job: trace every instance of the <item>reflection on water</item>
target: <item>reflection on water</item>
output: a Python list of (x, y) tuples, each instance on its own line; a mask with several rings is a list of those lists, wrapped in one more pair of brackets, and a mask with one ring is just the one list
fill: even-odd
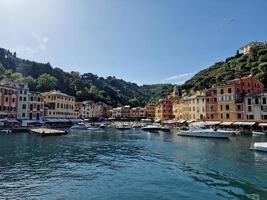
[(149, 133), (138, 130), (119, 131), (110, 129), (111, 130), (97, 130), (74, 132), (64, 136), (48, 137), (43, 138), (25, 133), (10, 135), (0, 135), (0, 199), (137, 199), (267, 199), (267, 175), (266, 171), (267, 159), (267, 154), (248, 151), (252, 138), (248, 137), (233, 138), (226, 140), (187, 138), (177, 136), (175, 132), (167, 133), (162, 132), (156, 133)]

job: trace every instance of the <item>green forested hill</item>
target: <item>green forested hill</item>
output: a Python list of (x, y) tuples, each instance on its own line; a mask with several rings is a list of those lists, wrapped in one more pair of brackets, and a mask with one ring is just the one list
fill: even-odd
[(171, 84), (162, 84), (138, 86), (137, 84), (125, 81), (111, 76), (106, 78), (100, 77), (91, 73), (81, 74), (78, 72), (65, 72), (61, 69), (52, 67), (49, 63), (39, 63), (23, 59), (16, 57), (16, 53), (13, 53), (6, 49), (0, 48), (0, 77), (11, 77), (19, 79), (21, 78), (25, 79), (29, 82), (29, 86), (31, 90), (43, 92), (53, 89), (56, 89), (76, 97), (79, 101), (86, 100), (102, 101), (114, 106), (120, 105), (131, 104), (132, 106), (143, 105), (155, 101), (171, 91), (173, 87)]
[(222, 81), (230, 80), (236, 78), (240, 78), (251, 74), (264, 83), (265, 87), (267, 87), (267, 45), (253, 47), (250, 53), (244, 55), (238, 54), (235, 56), (228, 58), (224, 61), (216, 63), (210, 67), (201, 71), (194, 76), (189, 80), (184, 83), (184, 88), (191, 88), (202, 89), (211, 87), (212, 84), (219, 83)]

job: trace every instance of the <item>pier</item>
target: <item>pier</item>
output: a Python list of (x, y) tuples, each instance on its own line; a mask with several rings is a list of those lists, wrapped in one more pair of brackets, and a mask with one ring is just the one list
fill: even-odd
[(67, 131), (54, 129), (44, 128), (33, 128), (35, 129), (30, 129), (30, 132), (34, 134), (36, 134), (42, 136), (52, 136), (63, 135), (68, 133)]

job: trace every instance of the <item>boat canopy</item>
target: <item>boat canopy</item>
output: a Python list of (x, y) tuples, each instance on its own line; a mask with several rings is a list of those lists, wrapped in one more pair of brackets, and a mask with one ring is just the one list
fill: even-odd
[(223, 122), (219, 125), (229, 126), (233, 124), (235, 122)]
[(263, 127), (267, 126), (267, 123), (259, 123), (259, 126), (263, 126)]
[(245, 125), (252, 126), (257, 122), (234, 122), (234, 125)]

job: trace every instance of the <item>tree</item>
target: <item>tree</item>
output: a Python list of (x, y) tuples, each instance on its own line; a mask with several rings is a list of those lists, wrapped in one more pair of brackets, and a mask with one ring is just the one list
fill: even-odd
[(44, 92), (49, 91), (55, 89), (57, 83), (57, 79), (53, 76), (49, 74), (45, 74), (47, 73), (40, 75), (37, 80), (37, 90), (41, 92)]
[(137, 98), (135, 97), (129, 100), (129, 105), (130, 103), (131, 107), (136, 107), (140, 105), (140, 100)]
[(32, 78), (34, 77), (31, 76), (27, 76), (25, 79), (28, 84), (28, 85), (31, 91), (32, 89), (33, 91), (36, 90), (36, 80)]

